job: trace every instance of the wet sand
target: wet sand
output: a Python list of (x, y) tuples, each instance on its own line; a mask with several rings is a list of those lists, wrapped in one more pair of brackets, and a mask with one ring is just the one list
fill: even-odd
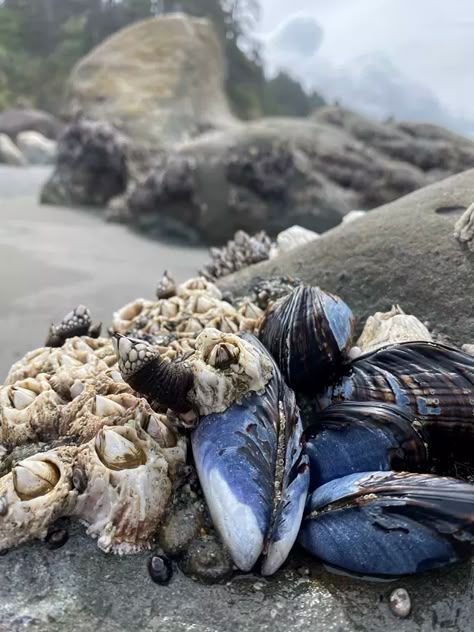
[(39, 205), (37, 201), (41, 184), (47, 178), (49, 170), (45, 168), (23, 169), (0, 166), (0, 350), (0, 383), (13, 362), (21, 357), (25, 352), (42, 344), (50, 323), (59, 319), (77, 304), (82, 303), (89, 307), (95, 320), (101, 320), (108, 326), (113, 311), (136, 297), (152, 298), (157, 280), (166, 267), (178, 281), (194, 274), (207, 257), (206, 250), (186, 248), (150, 240), (132, 232), (125, 226), (104, 223), (100, 212)]

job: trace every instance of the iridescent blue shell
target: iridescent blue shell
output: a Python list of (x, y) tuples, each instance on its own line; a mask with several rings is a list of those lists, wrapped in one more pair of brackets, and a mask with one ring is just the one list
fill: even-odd
[(310, 491), (332, 480), (357, 472), (394, 470), (415, 471), (427, 471), (427, 451), (423, 441), (413, 426), (414, 417), (395, 406), (370, 402), (339, 402), (312, 416), (312, 424), (305, 430), (306, 452), (309, 458), (310, 470)]
[(474, 486), (454, 479), (424, 474), (385, 472), (368, 472), (361, 474), (354, 474), (328, 483), (317, 490), (310, 496), (299, 539), (307, 550), (330, 565), (349, 571), (366, 575), (395, 576), (420, 572), (466, 559), (471, 555), (474, 539)]

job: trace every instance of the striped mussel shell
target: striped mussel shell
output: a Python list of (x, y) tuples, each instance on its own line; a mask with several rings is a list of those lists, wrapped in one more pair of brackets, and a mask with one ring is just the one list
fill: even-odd
[(393, 404), (416, 417), (416, 425), (429, 447), (431, 457), (435, 460), (473, 462), (474, 434), (474, 357), (454, 348), (427, 342), (410, 342), (391, 346), (359, 357), (351, 363), (347, 373), (334, 385), (328, 388), (319, 401), (322, 406), (339, 401), (373, 401)]
[(286, 381), (295, 391), (307, 394), (314, 394), (315, 389), (331, 384), (343, 371), (343, 367), (347, 363), (353, 335), (354, 319), (352, 312), (342, 299), (318, 288), (301, 286), (297, 288), (290, 294), (272, 305), (262, 317), (259, 327), (259, 338), (275, 359)]

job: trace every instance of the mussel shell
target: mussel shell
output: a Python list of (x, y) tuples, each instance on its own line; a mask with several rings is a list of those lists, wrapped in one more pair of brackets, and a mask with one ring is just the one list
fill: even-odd
[(311, 477), (310, 484), (310, 491), (332, 480), (357, 472), (394, 470), (403, 471), (427, 471), (428, 458), (425, 444), (413, 426), (414, 416), (392, 405), (370, 402), (341, 402), (330, 406), (312, 417), (313, 422), (305, 431), (306, 449), (309, 459)]
[[(302, 426), (292, 393), (286, 386), (274, 362), (273, 376), (262, 393), (250, 393), (221, 413), (210, 414), (203, 417), (191, 436), (194, 459), (201, 484), (215, 525), (237, 566), (244, 571), (252, 569), (265, 548), (264, 573), (271, 574), (283, 563), (297, 537), (306, 499), (309, 480), (307, 458), (303, 453), (301, 441)], [(263, 353), (268, 354), (264, 347), (250, 334), (241, 334), (242, 338), (252, 343)]]
[(350, 475), (330, 482), (315, 491), (308, 500), (307, 511), (300, 534), (300, 542), (310, 552), (330, 565), (349, 571), (366, 575), (393, 576), (416, 573), (466, 559), (470, 556), (474, 539), (474, 486), (454, 479), (424, 474), (385, 472), (370, 472)]
[(360, 357), (352, 362), (348, 373), (319, 400), (323, 406), (335, 401), (376, 401), (394, 404), (408, 413), (415, 415), (423, 437), (428, 444), (430, 455), (435, 460), (457, 460), (474, 463), (474, 357), (456, 349), (430, 342), (411, 342), (391, 346)]
[(320, 388), (329, 384), (342, 373), (352, 339), (354, 324), (354, 318), (350, 309), (343, 300), (316, 287), (302, 287), (297, 288), (293, 292), (270, 307), (262, 318), (259, 329), (259, 338), (274, 357), (286, 381), (295, 391), (314, 395), (316, 384)]

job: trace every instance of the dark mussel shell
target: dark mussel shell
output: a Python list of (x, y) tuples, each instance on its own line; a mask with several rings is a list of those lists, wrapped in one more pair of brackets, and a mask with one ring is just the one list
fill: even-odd
[(434, 461), (474, 463), (474, 357), (459, 350), (430, 342), (409, 342), (388, 347), (360, 357), (351, 363), (348, 374), (327, 390), (320, 402), (322, 406), (339, 401), (376, 401), (394, 404), (416, 417), (418, 429), (427, 443), (431, 457)]
[[(292, 392), (284, 383), (275, 363), (273, 375), (262, 394), (250, 393), (221, 413), (203, 416), (191, 437), (194, 458), (199, 477), (214, 523), (236, 564), (241, 570), (249, 571), (264, 553), (262, 568), (263, 574), (273, 574), (285, 560), (298, 534), (308, 490), (309, 472), (302, 444), (302, 425)], [(267, 355), (267, 351), (252, 335), (240, 334)]]
[(423, 441), (413, 426), (414, 417), (395, 406), (380, 403), (366, 402), (342, 402), (330, 406), (312, 417), (313, 423), (305, 430), (306, 450), (310, 465), (310, 491), (332, 480), (357, 472), (394, 470), (403, 471), (427, 471), (427, 451)]
[(330, 482), (318, 489), (310, 496), (300, 535), (300, 542), (308, 551), (330, 565), (355, 573), (380, 576), (397, 576), (420, 572), (467, 559), (471, 553), (474, 540), (474, 486), (454, 479), (425, 474), (385, 472), (369, 472), (351, 475)]
[(269, 308), (263, 317), (259, 329), (259, 338), (274, 357), (286, 381), (295, 391), (307, 394), (314, 394), (316, 385), (321, 388), (332, 383), (342, 372), (351, 345), (354, 325), (354, 318), (350, 309), (343, 300), (316, 287), (307, 287), (301, 286)]

